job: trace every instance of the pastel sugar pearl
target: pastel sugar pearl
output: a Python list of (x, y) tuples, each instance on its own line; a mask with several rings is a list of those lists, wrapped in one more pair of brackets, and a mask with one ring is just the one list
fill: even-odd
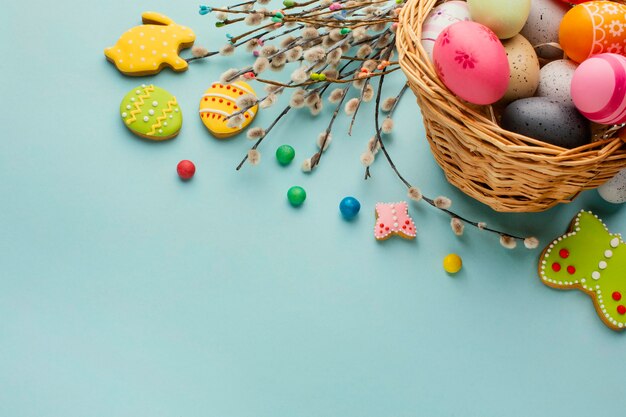
[(306, 191), (302, 187), (298, 186), (294, 186), (289, 189), (287, 193), (287, 197), (289, 202), (292, 206), (297, 207), (303, 204), (306, 198)]
[(342, 215), (345, 219), (353, 219), (359, 213), (361, 206), (360, 202), (356, 198), (348, 196), (342, 199), (339, 206), (340, 211)]
[(620, 124), (626, 122), (626, 57), (616, 54), (606, 53), (593, 56), (579, 65), (574, 74), (571, 85), (571, 93), (573, 102), (582, 115), (594, 122), (602, 124)]
[(458, 255), (453, 253), (446, 256), (443, 261), (443, 266), (445, 271), (450, 274), (455, 274), (461, 270), (462, 266), (462, 259)]
[(485, 105), (494, 103), (504, 96), (509, 84), (510, 71), (507, 57), (504, 47), (496, 35), (486, 26), (470, 21), (461, 21), (448, 26), (438, 37), (435, 43), (433, 54), (433, 59), (438, 77), (449, 90), (462, 99), (474, 104)]

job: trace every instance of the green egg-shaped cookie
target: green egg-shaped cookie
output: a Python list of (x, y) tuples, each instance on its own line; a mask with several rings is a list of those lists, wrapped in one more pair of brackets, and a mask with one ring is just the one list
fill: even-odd
[(157, 141), (169, 139), (178, 135), (182, 125), (182, 112), (175, 97), (167, 91), (161, 88), (145, 84), (130, 91), (123, 99), (120, 105), (120, 114), (125, 126), (138, 136)]

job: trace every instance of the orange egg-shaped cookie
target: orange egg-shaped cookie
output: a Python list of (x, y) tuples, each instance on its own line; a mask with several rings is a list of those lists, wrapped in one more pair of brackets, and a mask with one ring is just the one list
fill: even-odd
[(614, 53), (626, 55), (625, 47), (626, 37), (626, 6), (616, 2), (608, 1), (589, 1), (576, 6), (566, 13), (560, 24), (559, 33), (559, 43), (569, 58), (579, 63), (591, 56), (602, 53)]
[(244, 121), (236, 127), (232, 122), (230, 127), (228, 117), (242, 110), (238, 104), (238, 99), (251, 96), (257, 97), (254, 91), (246, 82), (238, 81), (231, 84), (223, 84), (216, 82), (206, 91), (201, 100), (199, 111), (200, 116), (204, 124), (212, 135), (218, 138), (226, 138), (238, 134), (248, 126), (254, 119), (258, 110), (258, 104), (246, 110), (242, 115)]

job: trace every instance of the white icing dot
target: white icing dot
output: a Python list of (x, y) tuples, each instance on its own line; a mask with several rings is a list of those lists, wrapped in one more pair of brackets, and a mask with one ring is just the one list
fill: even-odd
[(581, 280), (581, 283), (585, 283), (586, 281), (585, 277), (584, 279), (583, 277)]
[(120, 63), (123, 63), (123, 60), (121, 59), (120, 58), (118, 62)]
[(170, 115), (169, 118), (172, 119), (173, 119), (173, 115)]
[(146, 88), (146, 84), (142, 84), (141, 86), (142, 88)]
[(125, 112), (124, 112), (121, 114), (123, 118), (126, 118), (127, 117), (127, 113)]
[(168, 126), (168, 123), (167, 122), (163, 122), (164, 127), (165, 126)]
[(157, 101), (153, 101), (152, 104), (153, 107), (157, 107), (158, 106), (158, 102)]
[(163, 133), (163, 130), (161, 129), (159, 129), (159, 133)]
[(143, 57), (140, 58), (141, 62), (145, 62), (145, 58)]
[(132, 97), (130, 98), (131, 102), (132, 102), (136, 101), (135, 97)]
[(143, 120), (145, 121), (143, 122), (148, 122), (149, 121), (149, 117), (148, 116), (144, 116)]
[(132, 108), (131, 105), (127, 105), (126, 108), (128, 110), (130, 110)]
[(140, 32), (139, 36), (140, 35), (142, 38), (144, 36), (144, 32)]
[(167, 58), (167, 54), (165, 53), (163, 53), (162, 56), (163, 58)]
[(155, 55), (157, 54), (157, 51), (156, 50), (152, 50), (152, 54)]
[(177, 108), (174, 109), (175, 112), (179, 112), (179, 109)]
[(167, 46), (168, 44), (165, 40), (163, 43), (163, 46)]
[(151, 115), (154, 115), (154, 111), (155, 110), (151, 109), (147, 112)]
[(135, 94), (136, 93), (138, 95), (142, 94), (141, 93), (141, 91), (140, 90), (136, 90)]
[(611, 247), (613, 248), (617, 248), (619, 244), (619, 239), (617, 238), (613, 238), (610, 243)]
[(399, 226), (397, 222), (393, 224), (393, 227), (396, 228)]
[(393, 216), (393, 219), (394, 221), (399, 219), (398, 218), (397, 216)]
[(132, 44), (133, 43), (132, 39), (130, 40), (128, 40), (128, 44)]
[(134, 66), (133, 64), (130, 64), (130, 67), (131, 69), (135, 67)]
[(596, 280), (600, 279), (601, 275), (598, 271), (594, 271), (592, 274), (592, 278), (595, 280)]
[(600, 261), (598, 265), (599, 268), (602, 269), (606, 269), (607, 267), (607, 263), (604, 261)]
[(607, 250), (604, 252), (604, 256), (607, 258), (611, 258), (613, 256), (613, 252), (611, 250)]
[(165, 29), (161, 29), (161, 33), (165, 33)]
[(143, 50), (145, 50), (145, 45), (140, 45), (140, 49)]

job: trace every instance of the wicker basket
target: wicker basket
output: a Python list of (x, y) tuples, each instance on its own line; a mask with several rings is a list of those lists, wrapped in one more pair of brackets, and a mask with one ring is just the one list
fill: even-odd
[(401, 66), (415, 95), (422, 114), (429, 143), (434, 157), (443, 170), (449, 182), (473, 198), (486, 204), (495, 210), (506, 212), (529, 212), (542, 211), (561, 203), (569, 202), (581, 191), (597, 187), (612, 177), (620, 170), (626, 167), (626, 142), (616, 136), (610, 139), (603, 139), (575, 149), (566, 149), (504, 130), (494, 122), (493, 112), (490, 106), (471, 106), (459, 99), (448, 90), (437, 77), (435, 70), (420, 42), (423, 22), (431, 9), (438, 4), (438, 0), (408, 0), (401, 13), (396, 42)]

